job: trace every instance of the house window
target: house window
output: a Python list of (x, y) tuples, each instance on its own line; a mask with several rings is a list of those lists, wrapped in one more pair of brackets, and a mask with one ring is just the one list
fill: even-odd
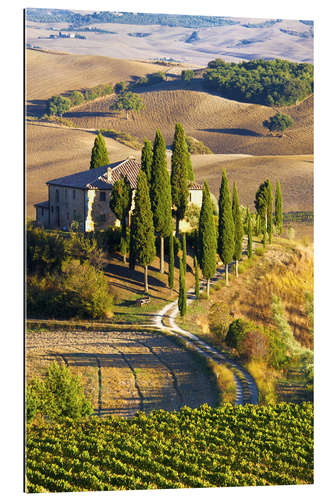
[(59, 191), (60, 190), (56, 189), (56, 203), (59, 203)]
[(104, 192), (100, 192), (100, 201), (105, 201), (106, 199), (106, 193)]
[(190, 203), (192, 200), (192, 193), (189, 193), (188, 200)]
[(75, 198), (76, 192), (73, 188), (72, 195), (73, 193), (73, 201)]

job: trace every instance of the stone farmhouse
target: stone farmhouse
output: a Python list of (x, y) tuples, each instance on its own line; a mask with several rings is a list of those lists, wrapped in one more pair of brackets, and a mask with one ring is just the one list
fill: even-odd
[[(37, 224), (46, 228), (69, 230), (73, 221), (79, 221), (81, 230), (87, 232), (109, 228), (107, 227), (121, 224), (109, 207), (110, 194), (114, 183), (123, 177), (127, 177), (133, 190), (133, 198), (132, 211), (134, 207), (134, 198), (138, 174), (142, 165), (133, 158), (128, 158), (106, 166), (96, 168), (48, 181), (48, 200), (35, 204)], [(202, 186), (196, 183), (191, 183), (189, 187), (189, 202), (200, 207), (202, 203)], [(180, 230), (186, 230), (188, 225), (185, 221), (181, 221)]]

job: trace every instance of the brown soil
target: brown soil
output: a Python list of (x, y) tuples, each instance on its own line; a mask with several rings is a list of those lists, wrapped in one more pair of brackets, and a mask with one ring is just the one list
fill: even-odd
[(26, 333), (26, 367), (28, 380), (34, 376), (43, 374), (49, 363), (55, 360), (69, 366), (74, 374), (80, 375), (88, 397), (92, 399), (93, 405), (98, 414), (103, 415), (112, 414), (132, 417), (139, 409), (148, 412), (154, 409), (175, 410), (185, 405), (195, 408), (206, 402), (210, 405), (214, 405), (216, 400), (215, 388), (208, 376), (197, 363), (190, 353), (172, 343), (168, 338), (153, 332), (81, 332), (48, 331), (44, 332)]

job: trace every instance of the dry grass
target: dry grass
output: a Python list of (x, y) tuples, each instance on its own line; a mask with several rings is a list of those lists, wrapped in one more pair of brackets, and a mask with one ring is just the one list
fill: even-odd
[(264, 361), (255, 361), (253, 360), (246, 364), (246, 368), (256, 381), (259, 391), (259, 402), (265, 404), (273, 404), (277, 402), (277, 396), (275, 388), (276, 384), (280, 374), (270, 367), (269, 369)]
[(217, 382), (221, 395), (221, 400), (220, 404), (227, 403), (232, 403), (235, 401), (236, 393), (236, 385), (234, 376), (231, 370), (224, 365), (218, 364), (212, 360), (209, 360), (208, 363), (214, 374), (216, 378)]
[(281, 298), (286, 308), (287, 316), (295, 337), (304, 346), (313, 348), (313, 337), (310, 322), (306, 312), (305, 291), (313, 292), (313, 246), (304, 247), (296, 243), (286, 243), (287, 249), (277, 245), (268, 248), (264, 256), (256, 259), (254, 265), (232, 282), (229, 288), (223, 288), (214, 295), (214, 301), (221, 300), (229, 304), (235, 318), (240, 317), (270, 327), (274, 327), (271, 306), (271, 297), (273, 293)]

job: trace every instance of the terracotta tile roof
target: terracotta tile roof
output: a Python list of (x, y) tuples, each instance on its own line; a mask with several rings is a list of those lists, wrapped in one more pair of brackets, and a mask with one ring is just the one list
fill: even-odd
[[(47, 184), (84, 189), (104, 189), (102, 190), (112, 189), (114, 183), (122, 177), (127, 177), (131, 185), (132, 189), (135, 189), (137, 184), (137, 179), (141, 166), (139, 162), (133, 158), (128, 158), (125, 160), (101, 167), (77, 173), (67, 176), (48, 181)], [(202, 185), (194, 182), (189, 183), (189, 189), (194, 190), (202, 190)]]
[(47, 201), (49, 200), (45, 201), (34, 204), (35, 207), (37, 207), (49, 209), (49, 201)]
[(203, 188), (204, 187), (200, 184), (194, 182), (190, 182), (189, 185), (189, 189), (192, 190), (202, 190)]
[(140, 170), (141, 166), (134, 158), (128, 158), (128, 159), (108, 165), (85, 171), (48, 181), (47, 184), (84, 189), (111, 189), (115, 181), (119, 180), (122, 176), (127, 177), (130, 182), (132, 188), (136, 188), (137, 177)]

